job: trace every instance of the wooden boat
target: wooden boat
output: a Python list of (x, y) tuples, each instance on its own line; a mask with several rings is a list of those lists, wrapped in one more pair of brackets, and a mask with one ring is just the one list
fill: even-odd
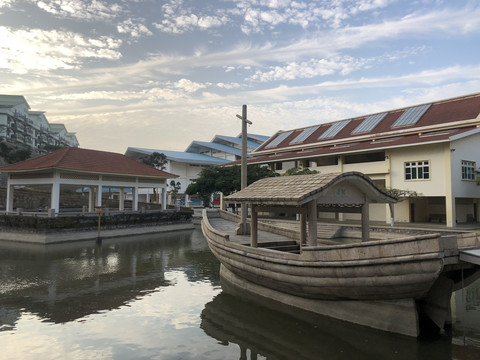
[[(202, 229), (211, 250), (222, 264), (221, 275), (240, 286), (262, 296), (278, 299), (287, 304), (297, 304), (299, 299), (335, 301), (335, 306), (347, 300), (348, 307), (352, 307), (351, 300), (367, 302), (389, 301), (395, 303), (408, 301), (412, 317), (419, 318), (416, 312), (419, 302), (432, 305), (430, 309), (444, 308), (443, 314), (436, 321), (440, 327), (448, 315), (450, 295), (458, 278), (458, 240), (458, 236), (443, 236), (439, 233), (421, 234), (402, 234), (391, 231), (370, 235), (368, 220), (368, 203), (382, 203), (393, 204), (396, 200), (361, 173), (352, 173), (283, 177), (262, 179), (225, 199), (230, 202), (242, 202), (250, 204), (250, 226), (235, 226), (240, 219), (233, 214), (220, 210), (203, 210)], [(318, 211), (357, 212), (362, 214), (362, 225), (355, 243), (336, 244), (332, 239), (318, 239), (318, 233), (323, 226), (317, 224)], [(271, 214), (276, 212), (299, 214), (299, 220), (290, 229), (258, 221), (258, 214)], [(337, 235), (342, 232), (348, 236), (355, 235), (353, 229), (336, 229)], [(348, 320), (349, 315), (342, 312), (341, 317)], [(472, 242), (479, 244), (475, 234)], [(414, 329), (413, 336), (418, 335), (418, 329)], [(371, 310), (379, 305), (371, 303)], [(456, 276), (451, 276), (456, 271)]]

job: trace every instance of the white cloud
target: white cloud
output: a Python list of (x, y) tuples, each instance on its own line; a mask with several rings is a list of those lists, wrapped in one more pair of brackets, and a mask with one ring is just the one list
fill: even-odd
[(173, 85), (177, 88), (182, 89), (188, 93), (192, 93), (198, 91), (199, 89), (206, 88), (208, 84), (200, 84), (184, 78), (182, 78)]
[(269, 1), (245, 0), (237, 3), (237, 9), (234, 13), (238, 15), (242, 14), (245, 22), (241, 25), (241, 29), (245, 34), (260, 33), (267, 29), (272, 29), (281, 24), (291, 24), (300, 26), (305, 29), (309, 27), (326, 28), (339, 28), (348, 19), (359, 12), (372, 10), (386, 7), (390, 3), (397, 0), (364, 0), (360, 1), (354, 0), (320, 1)]
[(326, 59), (312, 59), (308, 61), (299, 63), (295, 62), (292, 62), (284, 66), (279, 66), (271, 67), (266, 73), (258, 70), (248, 79), (255, 81), (265, 82), (277, 80), (290, 80), (304, 78), (310, 78), (338, 73), (346, 75), (355, 70), (367, 67), (374, 60), (364, 59), (356, 59), (350, 56), (345, 56), (341, 57), (334, 57)]
[(384, 62), (391, 62), (410, 57), (424, 51), (426, 47), (416, 47), (391, 52), (377, 57), (367, 58), (356, 58), (349, 55), (327, 57), (322, 59), (312, 59), (302, 62), (291, 62), (283, 66), (270, 66), (267, 71), (258, 70), (251, 76), (246, 80), (265, 82), (281, 80), (289, 80), (310, 78), (335, 74), (339, 74), (344, 76), (356, 71), (367, 69)]
[(238, 89), (244, 87), (241, 84), (237, 83), (226, 83), (220, 82), (216, 84), (217, 87), (229, 90), (234, 89)]
[(14, 73), (25, 73), (30, 70), (72, 69), (80, 67), (83, 58), (97, 58), (112, 60), (118, 60), (122, 54), (118, 51), (121, 41), (102, 36), (94, 39), (90, 39), (76, 33), (54, 30), (47, 31), (39, 29), (21, 30), (14, 30), (8, 27), (0, 26), (0, 37), (2, 41), (0, 44), (0, 68), (8, 69)]
[(209, 15), (199, 14), (195, 14), (191, 8), (185, 7), (183, 1), (170, 0), (170, 1), (163, 5), (162, 7), (164, 18), (160, 23), (154, 23), (154, 26), (162, 32), (180, 34), (197, 30), (207, 30), (213, 28), (219, 27), (227, 23), (228, 19), (226, 15), (218, 14)]
[(5, 8), (10, 7), (14, 4), (16, 0), (0, 0), (0, 10), (3, 6)]
[(137, 39), (143, 36), (148, 36), (152, 35), (152, 32), (143, 24), (138, 22), (145, 20), (139, 19), (136, 23), (131, 19), (127, 19), (117, 25), (117, 31), (120, 33), (128, 34), (132, 37)]
[(47, 12), (60, 17), (64, 17), (75, 18), (85, 20), (95, 19), (98, 20), (116, 17), (118, 13), (123, 12), (122, 7), (118, 4), (109, 4), (106, 2), (98, 0), (91, 0), (87, 1), (83, 0), (43, 0), (41, 1), (29, 0), (34, 2), (39, 8)]

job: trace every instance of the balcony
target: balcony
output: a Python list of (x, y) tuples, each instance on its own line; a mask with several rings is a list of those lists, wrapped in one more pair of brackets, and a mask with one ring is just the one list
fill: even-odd
[(378, 161), (374, 162), (366, 162), (350, 164), (343, 164), (343, 172), (356, 171), (361, 172), (367, 175), (380, 174), (388, 174), (390, 171), (387, 161)]

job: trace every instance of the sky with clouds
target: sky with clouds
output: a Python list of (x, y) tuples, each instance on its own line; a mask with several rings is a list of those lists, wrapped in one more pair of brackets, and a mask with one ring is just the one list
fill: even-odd
[(269, 136), (281, 129), (285, 130), (473, 93), (480, 92), (480, 2), (457, 0), (320, 0), (316, 1), (256, 0), (122, 0), (0, 0), (0, 94), (24, 95), (33, 110), (44, 110), (50, 122), (63, 122), (69, 131), (76, 132), (81, 147), (124, 153), (129, 146), (182, 151), (194, 140), (210, 141), (216, 134), (236, 136), (241, 132), (241, 124), (237, 117), (243, 104), (248, 104), (249, 132)]

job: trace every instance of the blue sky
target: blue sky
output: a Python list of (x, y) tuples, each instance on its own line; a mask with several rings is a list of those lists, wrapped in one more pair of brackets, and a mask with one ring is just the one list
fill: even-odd
[(45, 110), (49, 122), (63, 122), (69, 131), (76, 132), (81, 147), (124, 153), (128, 146), (182, 151), (194, 140), (210, 141), (216, 134), (237, 136), (242, 126), (237, 118), (243, 104), (248, 104), (249, 132), (271, 136), (278, 130), (284, 130), (473, 93), (480, 92), (480, 1), (323, 0), (319, 1), (247, 0), (200, 1), (111, 0), (0, 0), (0, 94), (25, 95), (33, 110)]

